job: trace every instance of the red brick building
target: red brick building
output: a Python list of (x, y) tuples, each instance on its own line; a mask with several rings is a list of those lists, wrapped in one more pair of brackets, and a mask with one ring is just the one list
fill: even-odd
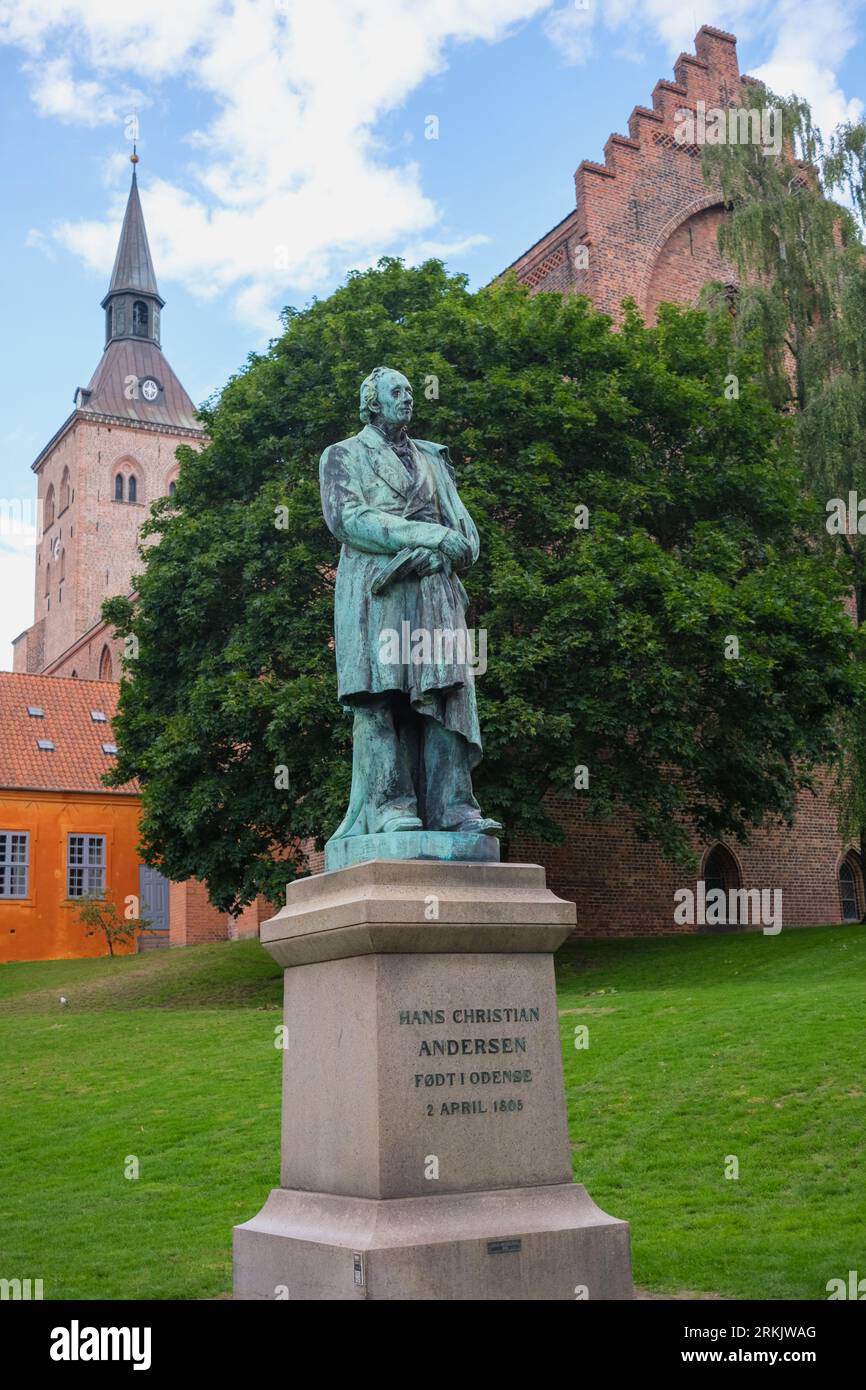
[[(695, 54), (681, 54), (674, 67), (675, 81), (658, 80), (649, 106), (635, 105), (627, 121), (628, 135), (612, 134), (606, 143), (604, 164), (584, 160), (575, 172), (575, 208), (513, 263), (511, 270), (534, 290), (582, 293), (616, 319), (623, 299), (631, 296), (647, 321), (652, 322), (660, 302), (694, 304), (708, 279), (734, 285), (736, 276), (719, 257), (715, 234), (725, 213), (719, 193), (707, 187), (701, 172), (701, 147), (675, 139), (677, 111), (735, 107), (760, 107), (762, 85), (740, 73), (734, 36), (704, 25), (695, 38)], [(511, 858), (546, 864), (553, 890), (578, 904), (578, 932), (589, 935), (639, 935), (701, 930), (674, 921), (674, 892), (690, 885), (648, 845), (639, 843), (627, 818), (606, 826), (587, 824), (576, 792), (572, 798), (554, 798), (550, 806), (568, 836), (562, 849), (518, 837), (510, 845)], [(860, 915), (864, 900), (859, 854), (841, 842), (827, 784), (819, 796), (801, 795), (795, 828), (768, 827), (756, 832), (750, 846), (695, 844), (706, 883), (731, 889), (782, 889), (784, 926), (832, 923)]]

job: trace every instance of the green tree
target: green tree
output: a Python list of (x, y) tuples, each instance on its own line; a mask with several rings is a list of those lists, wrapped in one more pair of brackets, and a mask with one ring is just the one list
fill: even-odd
[[(745, 143), (707, 147), (704, 158), (705, 179), (720, 186), (730, 214), (719, 232), (719, 249), (739, 275), (736, 328), (738, 341), (757, 340), (761, 343), (764, 381), (777, 408), (794, 414), (796, 456), (819, 505), (822, 524), (815, 534), (822, 544), (842, 545), (850, 559), (856, 620), (862, 624), (866, 615), (866, 258), (858, 221), (866, 212), (866, 125), (859, 121), (839, 127), (826, 142), (814, 125), (809, 104), (795, 95), (784, 99), (766, 90), (761, 101), (778, 112), (784, 140), (781, 155), (770, 158), (762, 147)], [(861, 861), (866, 867), (866, 724), (859, 706), (842, 713), (836, 769), (841, 834), (860, 841)], [(863, 500), (864, 511), (851, 529), (840, 516), (849, 512), (849, 492)], [(850, 209), (834, 200), (833, 194), (847, 193)]]
[[(433, 260), (414, 270), (388, 259), (302, 312), (286, 310), (284, 334), (234, 378), (202, 417), (211, 441), (203, 451), (184, 450), (176, 498), (155, 504), (135, 603), (117, 599), (106, 605), (106, 617), (139, 644), (119, 698), (117, 784), (137, 777), (143, 786), (143, 851), (173, 879), (206, 878), (215, 905), (231, 911), (260, 891), (276, 902), (287, 880), (304, 869), (302, 841), (326, 838), (344, 813), (350, 778), (351, 720), (338, 708), (331, 631), (336, 548), (321, 520), (317, 468), (323, 447), (356, 431), (359, 382), (377, 362), (399, 366), (416, 385), (415, 435), (449, 443), (462, 495), (482, 532), (482, 557), (468, 577), (471, 625), (488, 633), (488, 669), (477, 685), (486, 756), (476, 775), (482, 805), (514, 831), (560, 837), (542, 799), (546, 790), (581, 797), (595, 816), (630, 808), (643, 835), (690, 864), (688, 825), (707, 837), (745, 835), (766, 816), (791, 817), (797, 790), (832, 753), (835, 715), (858, 698), (853, 629), (839, 602), (850, 577), (844, 564), (807, 543), (818, 522), (790, 457), (789, 428), (753, 381), (759, 361), (732, 344), (730, 329), (698, 312), (666, 308), (652, 329), (630, 311), (620, 332), (582, 298), (530, 293), (512, 281), (475, 293)], [(589, 788), (573, 790), (578, 765), (589, 769)], [(731, 371), (741, 382), (736, 402), (723, 389)]]
[(84, 925), (101, 932), (105, 939), (109, 955), (113, 956), (115, 943), (127, 944), (135, 940), (137, 934), (150, 929), (150, 922), (147, 918), (135, 916), (130, 918), (121, 915), (115, 903), (107, 900), (97, 894), (88, 894), (79, 899), (72, 900), (78, 909), (78, 920)]

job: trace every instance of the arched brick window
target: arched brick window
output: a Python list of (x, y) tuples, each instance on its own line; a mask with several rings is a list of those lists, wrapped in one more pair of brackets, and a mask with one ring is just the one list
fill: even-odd
[(55, 493), (53, 484), (49, 486), (45, 499), (44, 512), (44, 528), (47, 528), (53, 524), (55, 517)]
[(60, 488), (60, 512), (64, 511), (70, 504), (71, 499), (70, 476), (68, 467), (64, 467)]
[(113, 663), (110, 649), (106, 644), (102, 650), (99, 666), (99, 679), (105, 681), (113, 681)]
[(128, 480), (128, 503), (137, 503), (137, 480), (135, 475), (131, 475)]
[(117, 502), (124, 502), (124, 479), (122, 474), (118, 473), (115, 478), (114, 491), (114, 500)]
[[(700, 929), (711, 933), (736, 929), (738, 922), (736, 909), (731, 916), (732, 903), (729, 894), (741, 886), (741, 877), (736, 859), (726, 847), (720, 843), (711, 847), (705, 856), (701, 877), (704, 881), (708, 916), (712, 907), (712, 918)], [(709, 895), (719, 889), (725, 896), (721, 910), (718, 899)]]
[(860, 920), (862, 913), (862, 886), (860, 868), (856, 854), (852, 850), (840, 864), (838, 872), (841, 912), (843, 921), (855, 922)]
[(741, 887), (739, 868), (731, 852), (723, 844), (716, 844), (708, 853), (705, 860), (703, 873), (707, 894), (712, 889), (721, 889), (726, 892)]

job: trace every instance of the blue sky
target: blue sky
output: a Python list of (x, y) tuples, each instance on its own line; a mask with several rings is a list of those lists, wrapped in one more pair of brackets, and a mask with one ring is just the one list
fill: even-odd
[[(111, 0), (5, 0), (0, 20), (0, 161), (4, 190), (0, 263), (6, 329), (0, 348), (6, 408), (0, 428), (0, 499), (31, 498), (35, 491), (30, 463), (71, 409), (74, 388), (88, 381), (103, 349), (101, 299), (106, 289), (129, 181), (128, 117), (139, 118), (140, 188), (165, 309), (163, 349), (195, 401), (204, 400), (276, 332), (279, 308), (329, 293), (351, 268), (372, 263), (384, 252), (416, 259), (436, 253), (480, 286), (573, 207), (573, 171), (582, 158), (601, 160), (608, 134), (625, 130), (632, 106), (649, 103), (653, 88), (704, 22), (737, 33), (741, 69), (810, 99), (824, 128), (861, 113), (866, 86), (863, 1), (807, 6), (800, 2), (708, 4), (670, 0), (342, 0), (153, 0), (133, 17)], [(32, 619), (32, 549), (29, 534), (0, 534), (0, 668), (11, 666), (10, 640)], [(425, 120), (439, 120), (439, 139), (425, 139)]]

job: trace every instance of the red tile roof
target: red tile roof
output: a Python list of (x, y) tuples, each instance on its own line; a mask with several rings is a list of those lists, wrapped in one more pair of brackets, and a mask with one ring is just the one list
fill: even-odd
[[(0, 790), (16, 789), (97, 792), (119, 795), (136, 794), (135, 783), (119, 788), (105, 788), (100, 779), (114, 764), (114, 756), (104, 752), (101, 744), (114, 742), (110, 723), (116, 711), (119, 687), (116, 683), (6, 672), (0, 672)], [(107, 723), (93, 721), (90, 711), (102, 711), (107, 717)], [(41, 750), (36, 740), (48, 740), (54, 744), (54, 751)], [(42, 708), (45, 717), (29, 716), (28, 707)]]

